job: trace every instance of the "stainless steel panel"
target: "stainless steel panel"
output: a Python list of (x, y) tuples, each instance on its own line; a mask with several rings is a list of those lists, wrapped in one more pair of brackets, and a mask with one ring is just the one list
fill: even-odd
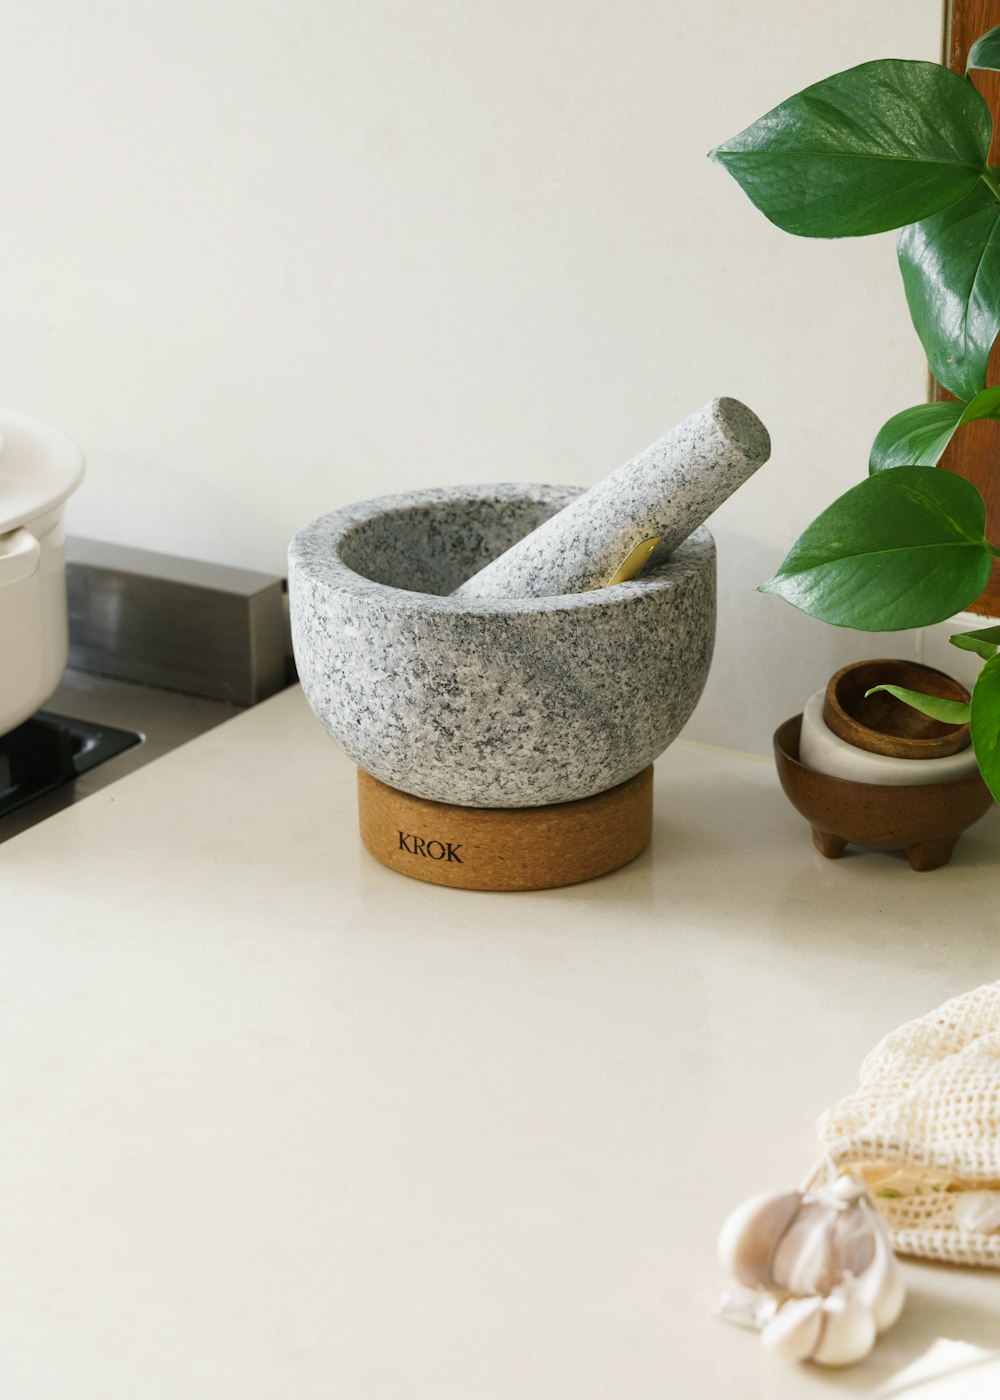
[(67, 581), (70, 623), (70, 666), (79, 670), (241, 705), (251, 705), (276, 693), (286, 685), (286, 658), (289, 652), (282, 580), (274, 576), (73, 537), (67, 540)]

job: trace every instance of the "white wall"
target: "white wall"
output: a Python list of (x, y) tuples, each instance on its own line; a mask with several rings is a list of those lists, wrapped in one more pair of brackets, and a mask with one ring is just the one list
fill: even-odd
[(937, 57), (941, 0), (775, 0), (754, 4), (636, 0), (169, 0), (5, 0), (0, 165), (5, 174), (0, 271), (0, 381), (5, 402), (57, 422), (84, 442), (91, 470), (69, 516), (76, 533), (281, 572), (287, 538), (310, 517), (355, 498), (436, 483), (507, 479), (593, 482), (716, 393), (743, 397), (771, 427), (774, 459), (716, 518), (722, 599), (717, 663), (691, 734), (727, 746), (765, 750), (770, 730), (842, 661), (884, 645), (829, 630), (752, 591), (819, 508), (864, 474), (869, 442), (885, 417), (924, 396), (923, 360), (905, 311), (891, 238), (826, 243), (792, 239), (769, 226), (705, 152), (795, 90), (838, 69), (878, 56)]

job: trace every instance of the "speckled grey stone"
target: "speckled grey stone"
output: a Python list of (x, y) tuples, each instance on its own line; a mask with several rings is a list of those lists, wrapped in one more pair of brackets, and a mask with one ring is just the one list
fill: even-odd
[(377, 778), (410, 794), (459, 805), (521, 807), (579, 799), (615, 786), (644, 768), (674, 739), (694, 708), (708, 674), (715, 628), (715, 548), (708, 530), (699, 529), (655, 572), (639, 581), (560, 598), (472, 600), (448, 596), (457, 584), (582, 493), (575, 487), (503, 485), (426, 490), (360, 503), (321, 518), (296, 534), (289, 551), (289, 590), (295, 655), (304, 690), (315, 713), (355, 762)]
[(751, 410), (733, 398), (717, 398), (608, 477), (576, 498), (565, 510), (548, 520), (454, 590), (457, 597), (541, 597), (580, 592), (605, 585), (637, 546), (654, 535), (663, 537), (646, 568), (656, 568), (770, 456), (770, 441), (766, 428)]

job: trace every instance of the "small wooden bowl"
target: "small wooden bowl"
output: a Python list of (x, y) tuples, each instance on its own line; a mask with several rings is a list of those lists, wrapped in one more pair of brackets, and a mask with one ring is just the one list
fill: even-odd
[(947, 864), (959, 835), (983, 816), (994, 801), (979, 772), (960, 779), (931, 784), (896, 786), (863, 783), (829, 776), (799, 762), (799, 740), (802, 716), (798, 715), (780, 725), (774, 735), (775, 760), (782, 788), (794, 807), (811, 824), (814, 846), (826, 857), (839, 858), (848, 843), (881, 849), (903, 849), (914, 871), (925, 871)]
[(828, 682), (824, 703), (823, 718), (828, 728), (840, 738), (863, 750), (886, 756), (914, 759), (933, 759), (957, 753), (970, 743), (969, 724), (950, 724), (932, 719), (885, 692), (866, 697), (865, 692), (873, 686), (887, 683), (950, 700), (970, 702), (969, 692), (957, 681), (936, 669), (901, 659), (856, 661), (838, 670)]

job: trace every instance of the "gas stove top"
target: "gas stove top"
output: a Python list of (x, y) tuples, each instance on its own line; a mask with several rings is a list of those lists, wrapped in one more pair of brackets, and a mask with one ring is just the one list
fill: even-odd
[(12, 731), (0, 737), (0, 820), (30, 802), (76, 780), (79, 776), (143, 741), (143, 734), (95, 724), (45, 711), (40, 712)]

